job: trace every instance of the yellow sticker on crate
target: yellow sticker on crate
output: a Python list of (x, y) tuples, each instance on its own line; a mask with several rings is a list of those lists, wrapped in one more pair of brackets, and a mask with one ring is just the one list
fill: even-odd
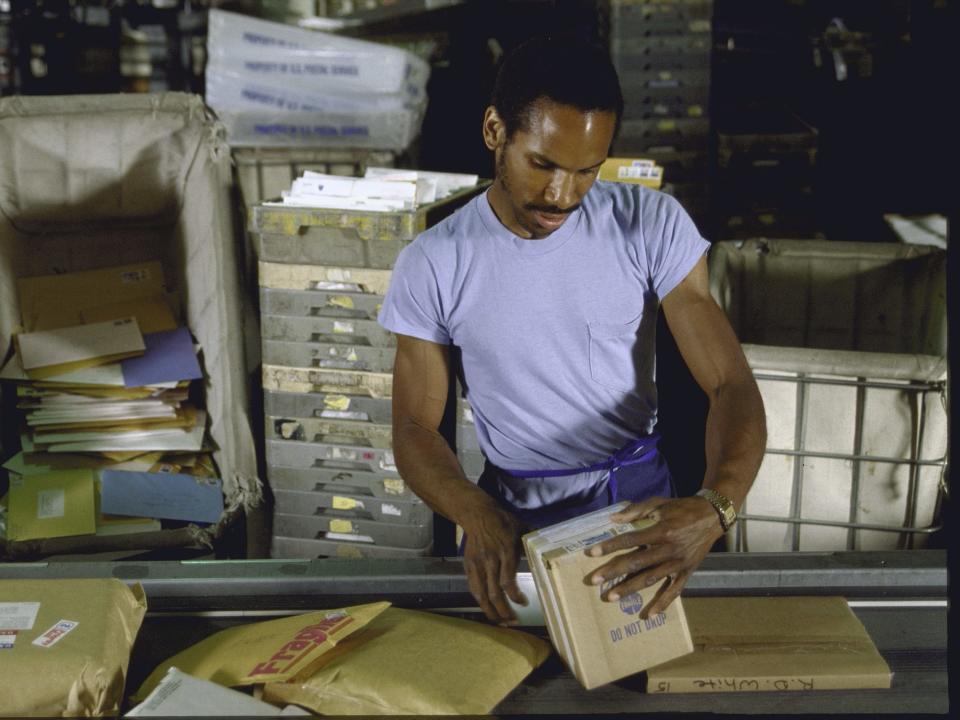
[(331, 519), (329, 523), (329, 532), (338, 533), (347, 533), (349, 534), (356, 533), (352, 522), (344, 519)]
[(363, 553), (358, 548), (348, 544), (341, 544), (337, 546), (336, 552), (336, 556), (340, 558), (353, 559), (363, 559)]
[(673, 131), (676, 129), (676, 125), (675, 121), (671, 120), (662, 120), (657, 123), (657, 129), (661, 131)]
[(327, 409), (341, 411), (345, 411), (349, 409), (351, 402), (350, 398), (344, 395), (334, 394), (325, 396), (324, 404)]
[(344, 295), (337, 295), (329, 297), (326, 305), (333, 307), (337, 307), (345, 309), (354, 309), (354, 303), (351, 297)]
[(704, 113), (702, 105), (692, 105), (687, 108), (687, 113), (689, 117), (702, 117)]
[(355, 509), (359, 503), (354, 499), (341, 496), (334, 496), (332, 500), (332, 505), (333, 509), (344, 510), (348, 510)]
[(403, 480), (399, 478), (387, 478), (383, 480), (383, 486), (384, 490), (387, 494), (400, 495), (404, 493), (405, 489), (405, 484)]

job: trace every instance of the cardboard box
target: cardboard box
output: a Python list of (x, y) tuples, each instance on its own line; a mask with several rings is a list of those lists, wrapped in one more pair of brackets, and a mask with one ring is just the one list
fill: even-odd
[(693, 653), (651, 669), (648, 673), (648, 693), (682, 692), (793, 691), (858, 688), (887, 688), (891, 686), (892, 673), (867, 632), (842, 597), (740, 597), (736, 598), (688, 598), (685, 605), (695, 648)]
[(155, 95), (81, 95), (65, 97), (12, 97), (0, 99), (0, 355), (5, 354), (21, 321), (16, 279), (136, 263), (160, 262), (168, 286), (182, 307), (182, 319), (201, 346), (205, 373), (204, 396), (215, 460), (223, 482), (226, 511), (217, 525), (111, 537), (77, 536), (74, 545), (61, 537), (50, 546), (45, 540), (0, 544), (0, 555), (12, 558), (41, 557), (58, 552), (111, 550), (116, 547), (136, 549), (210, 544), (241, 512), (259, 506), (263, 498), (248, 415), (247, 380), (243, 359), (242, 297), (237, 271), (231, 195), (231, 161), (223, 127), (211, 117), (200, 96), (168, 92)]
[(586, 577), (617, 554), (592, 558), (584, 553), (587, 548), (610, 537), (651, 526), (651, 521), (614, 524), (608, 519), (611, 514), (625, 508), (629, 503), (622, 503), (526, 534), (523, 542), (540, 599), (549, 634), (555, 647), (573, 673), (588, 690), (692, 652), (693, 647), (682, 604), (679, 597), (663, 612), (645, 620), (638, 618), (642, 608), (651, 602), (662, 583), (609, 603), (600, 598), (611, 584), (596, 586), (587, 584)]
[(633, 184), (640, 184), (657, 190), (661, 187), (663, 179), (663, 169), (652, 160), (643, 158), (624, 158), (610, 157), (601, 165), (598, 175), (598, 180), (611, 181)]

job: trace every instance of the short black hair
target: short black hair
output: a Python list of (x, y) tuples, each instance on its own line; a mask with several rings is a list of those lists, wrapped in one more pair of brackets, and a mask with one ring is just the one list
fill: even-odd
[(505, 57), (496, 77), (491, 102), (505, 125), (508, 139), (518, 130), (527, 129), (531, 110), (536, 100), (545, 99), (585, 111), (609, 111), (615, 113), (618, 127), (623, 111), (623, 98), (617, 73), (606, 49), (599, 45), (572, 36), (538, 36), (530, 39), (517, 46)]

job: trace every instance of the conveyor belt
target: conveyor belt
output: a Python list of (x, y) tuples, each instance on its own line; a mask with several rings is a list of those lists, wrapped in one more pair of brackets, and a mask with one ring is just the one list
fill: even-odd
[[(496, 708), (498, 716), (717, 712), (743, 714), (944, 713), (948, 711), (946, 554), (941, 551), (909, 551), (897, 553), (737, 554), (709, 556), (688, 585), (684, 595), (845, 595), (895, 674), (891, 690), (645, 695), (642, 674), (587, 693), (554, 655)], [(133, 652), (127, 689), (134, 689), (157, 663), (221, 628), (311, 609), (334, 607), (387, 598), (397, 606), (430, 609), (479, 619), (479, 611), (469, 595), (459, 559), (433, 559), (410, 561), (250, 561), (242, 562), (68, 563), (0, 565), (0, 577), (115, 577), (144, 584), (151, 608)], [(533, 623), (526, 629), (546, 637), (543, 626)]]

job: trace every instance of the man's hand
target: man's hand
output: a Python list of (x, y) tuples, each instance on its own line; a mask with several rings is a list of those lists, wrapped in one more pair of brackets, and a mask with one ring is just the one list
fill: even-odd
[(599, 556), (630, 548), (637, 549), (622, 554), (599, 568), (586, 578), (588, 583), (597, 584), (625, 575), (626, 579), (607, 591), (605, 599), (612, 601), (630, 593), (642, 590), (664, 579), (668, 578), (651, 603), (642, 610), (641, 617), (646, 618), (663, 611), (680, 593), (690, 576), (723, 533), (718, 516), (710, 503), (699, 497), (676, 498), (653, 498), (628, 506), (624, 511), (610, 515), (613, 522), (630, 522), (646, 517), (657, 520), (656, 524), (646, 529), (625, 533), (592, 546), (586, 551), (588, 555)]
[(516, 581), (521, 525), (513, 515), (491, 503), (478, 510), (469, 521), (462, 523), (466, 537), (464, 552), (464, 563), (470, 591), (488, 618), (500, 624), (507, 624), (516, 620), (515, 614), (507, 602), (506, 597), (521, 605), (526, 605), (527, 601)]

